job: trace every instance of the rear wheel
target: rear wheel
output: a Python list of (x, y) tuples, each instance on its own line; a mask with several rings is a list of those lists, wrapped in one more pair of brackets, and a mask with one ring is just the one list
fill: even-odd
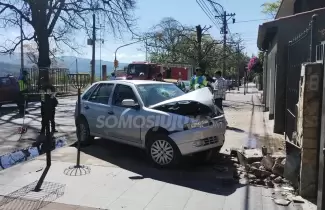
[(90, 131), (88, 123), (86, 119), (85, 118), (81, 118), (77, 124), (77, 137), (79, 142), (80, 140), (81, 145), (84, 146), (90, 145), (93, 142), (94, 138), (94, 137), (90, 135)]
[(152, 162), (153, 162), (156, 167), (163, 167), (161, 168), (171, 167), (176, 165), (180, 162), (179, 161), (181, 155), (177, 146), (167, 135), (161, 134), (157, 134), (152, 141), (151, 139), (147, 147), (147, 149), (148, 155), (151, 161)]

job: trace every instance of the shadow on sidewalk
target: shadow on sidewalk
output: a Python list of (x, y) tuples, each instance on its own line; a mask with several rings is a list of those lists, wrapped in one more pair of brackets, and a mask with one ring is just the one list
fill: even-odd
[(227, 130), (235, 131), (233, 132), (245, 133), (245, 131), (241, 129), (233, 127), (229, 127), (228, 125)]
[(128, 178), (130, 179), (143, 179), (148, 178), (201, 191), (226, 196), (235, 192), (237, 188), (239, 188), (243, 186), (233, 179), (234, 168), (229, 158), (225, 157), (218, 158), (215, 163), (205, 165), (197, 163), (192, 157), (184, 158), (184, 162), (175, 169), (158, 169), (148, 163), (146, 154), (143, 150), (113, 142), (105, 139), (96, 139), (94, 144), (88, 147), (83, 148), (82, 152), (110, 163), (126, 170), (127, 170), (140, 175)]

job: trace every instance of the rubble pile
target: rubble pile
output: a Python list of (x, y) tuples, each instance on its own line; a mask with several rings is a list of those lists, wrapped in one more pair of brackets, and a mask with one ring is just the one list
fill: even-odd
[(285, 161), (285, 157), (273, 157), (268, 154), (263, 154), (262, 151), (255, 149), (247, 149), (239, 151), (232, 152), (233, 156), (237, 156), (237, 160), (234, 161), (234, 165), (237, 169), (234, 175), (235, 178), (243, 180), (243, 179), (250, 184), (261, 185), (273, 188), (275, 185), (288, 184), (290, 183), (283, 177)]

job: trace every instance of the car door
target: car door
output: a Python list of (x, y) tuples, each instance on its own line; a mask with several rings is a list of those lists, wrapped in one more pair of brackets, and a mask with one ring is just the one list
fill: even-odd
[(1, 77), (3, 78), (0, 78), (0, 90), (1, 94), (0, 102), (3, 103), (13, 102), (16, 99), (12, 97), (14, 94), (13, 90), (15, 90), (12, 87), (10, 78), (5, 77)]
[(107, 116), (112, 112), (112, 108), (110, 104), (110, 99), (111, 97), (114, 84), (110, 83), (103, 83), (99, 85), (96, 89), (91, 95), (88, 100), (84, 103), (84, 107), (90, 130), (91, 133), (96, 136), (98, 135), (101, 136), (105, 133), (108, 135), (108, 133), (104, 131), (107, 130), (105, 127)]
[(122, 106), (122, 101), (126, 99), (133, 99), (137, 104), (139, 101), (132, 87), (127, 85), (121, 84), (117, 84), (115, 88), (112, 100), (113, 113), (117, 118), (118, 123), (117, 124), (113, 134), (115, 138), (121, 139), (123, 141), (130, 141), (134, 143), (141, 143), (140, 133), (141, 129), (141, 126), (143, 119), (140, 115), (139, 109), (136, 109)]

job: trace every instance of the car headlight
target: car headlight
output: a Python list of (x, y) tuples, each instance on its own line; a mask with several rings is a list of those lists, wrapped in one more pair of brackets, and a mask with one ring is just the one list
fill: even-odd
[(184, 125), (184, 128), (185, 130), (197, 128), (206, 127), (210, 125), (210, 122), (208, 120), (204, 120), (202, 121), (189, 123)]

